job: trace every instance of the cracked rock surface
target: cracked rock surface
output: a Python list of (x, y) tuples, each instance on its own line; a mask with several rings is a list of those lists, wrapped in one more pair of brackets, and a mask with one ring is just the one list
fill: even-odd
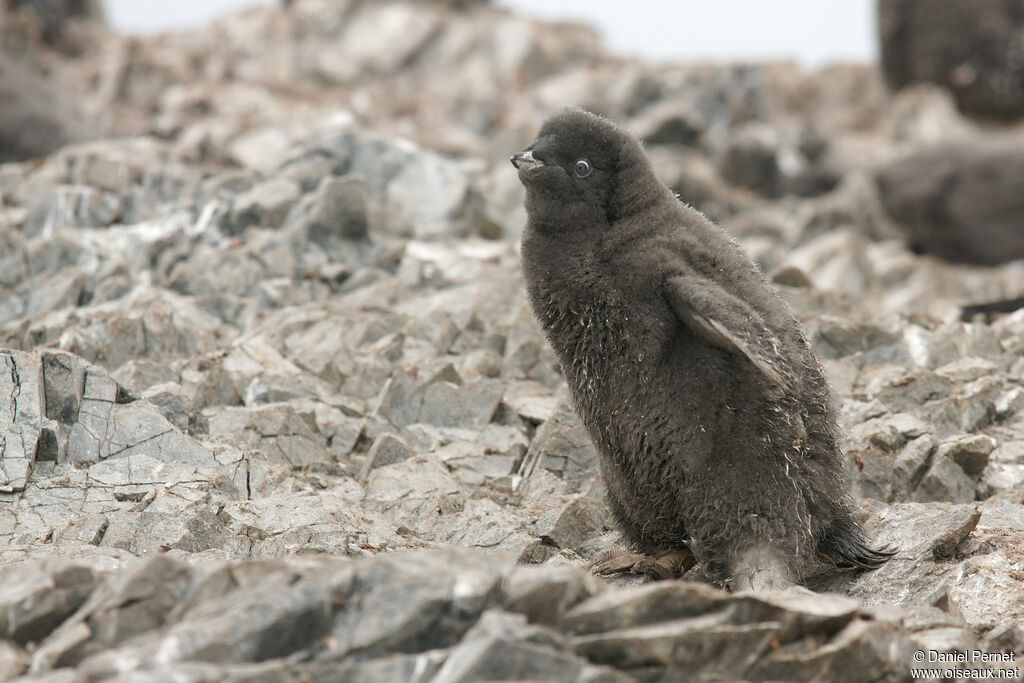
[[(909, 681), (914, 651), (1024, 653), (1024, 311), (961, 318), (961, 307), (1022, 296), (1024, 267), (990, 239), (960, 265), (912, 250), (936, 224), (907, 209), (942, 183), (944, 165), (908, 178), (904, 170), (937, 153), (960, 174), (1013, 174), (1020, 164), (950, 163), (945, 140), (976, 141), (996, 135), (1020, 142), (1021, 130), (966, 119), (943, 91), (919, 87), (888, 94), (874, 66), (842, 66), (806, 74), (789, 65), (703, 66), (645, 64), (610, 53), (586, 26), (537, 23), (482, 2), (299, 1), (237, 13), (193, 32), (129, 39), (82, 25), (80, 55), (55, 52), (18, 22), (0, 23), (0, 36), (46, 67), (84, 111), (101, 112), (115, 134), (0, 167), (0, 678), (31, 681), (480, 680), (760, 680)], [(568, 402), (556, 361), (528, 311), (516, 245), (525, 218), (520, 185), (506, 158), (528, 142), (547, 113), (568, 103), (607, 113), (642, 134), (662, 180), (733, 233), (796, 310), (834, 388), (852, 488), (870, 535), (898, 552), (881, 570), (861, 574), (821, 568), (807, 579), (808, 590), (732, 594), (702, 581), (699, 566), (680, 580), (647, 583), (641, 574), (598, 580), (588, 564), (623, 543), (608, 515), (594, 447)], [(1013, 243), (1018, 176), (1001, 178), (978, 197), (967, 180), (945, 206), (954, 244), (972, 226), (959, 211), (982, 202), (993, 234)]]

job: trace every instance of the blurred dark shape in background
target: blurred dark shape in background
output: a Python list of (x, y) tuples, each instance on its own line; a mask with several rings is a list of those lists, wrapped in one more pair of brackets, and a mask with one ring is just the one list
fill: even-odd
[(1024, 146), (970, 143), (937, 146), (923, 150), (881, 168), (876, 176), (882, 202), (888, 213), (904, 227), (909, 246), (916, 251), (926, 251), (950, 261), (992, 265), (1024, 257)]
[(61, 81), (61, 58), (84, 54), (95, 41), (93, 29), (101, 28), (103, 14), (98, 0), (0, 0), (0, 103), (0, 163), (42, 157), (66, 144), (92, 137), (98, 129), (83, 112), (75, 90), (64, 87)]
[(882, 70), (888, 83), (897, 89), (912, 83), (925, 82), (942, 85), (951, 91), (961, 112), (975, 116), (1008, 119), (1024, 116), (1024, 0), (879, 0), (878, 12)]
[(1024, 308), (1024, 296), (1018, 298), (970, 305), (962, 307), (961, 319), (966, 322), (971, 322), (978, 316), (984, 316), (987, 321), (993, 320), (1000, 314), (1010, 313)]

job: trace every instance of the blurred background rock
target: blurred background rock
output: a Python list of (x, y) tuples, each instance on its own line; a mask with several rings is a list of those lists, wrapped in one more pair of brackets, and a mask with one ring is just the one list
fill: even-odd
[[(4, 0), (0, 89), (8, 105), (0, 110), (0, 159), (39, 157), (65, 143), (105, 135), (153, 135), (203, 160), (269, 169), (281, 161), (295, 137), (335, 115), (446, 153), (486, 160), (487, 171), (494, 229), (513, 237), (522, 221), (514, 179), (493, 172), (510, 149), (519, 148), (546, 113), (564, 104), (579, 104), (622, 121), (644, 135), (662, 167), (663, 179), (685, 199), (729, 227), (751, 229), (746, 213), (767, 200), (825, 197), (805, 206), (815, 215), (789, 229), (790, 245), (811, 230), (850, 229), (873, 240), (904, 234), (912, 249), (955, 261), (992, 264), (1024, 257), (1020, 225), (1019, 121), (1024, 107), (1024, 10), (1016, 0), (986, 0), (976, 3), (882, 0), (808, 12), (806, 4), (784, 2), (768, 7), (739, 0), (713, 11), (680, 5), (668, 15), (643, 3), (601, 6), (520, 2), (555, 17), (593, 13), (611, 41), (648, 56), (707, 55), (703, 64), (645, 62), (614, 55), (593, 30), (581, 24), (543, 24), (489, 2), (382, 3), (379, 7), (356, 1), (178, 3), (161, 8), (113, 0), (107, 13), (116, 25), (150, 32), (136, 37), (112, 34), (99, 0)], [(908, 187), (905, 172), (921, 154), (926, 165), (941, 156), (955, 171), (913, 181), (954, 191), (954, 197), (935, 202), (925, 187)], [(254, 7), (200, 31), (154, 34), (154, 30), (192, 23), (247, 4)], [(843, 215), (838, 206), (866, 208), (857, 190), (883, 202), (874, 219)], [(790, 43), (789, 61), (738, 61), (738, 56), (780, 57), (777, 33)], [(978, 146), (1001, 149), (998, 161), (976, 160)], [(785, 253), (759, 254), (768, 266), (781, 266)], [(773, 19), (783, 30), (766, 32), (759, 26)], [(868, 64), (877, 37), (879, 66)]]

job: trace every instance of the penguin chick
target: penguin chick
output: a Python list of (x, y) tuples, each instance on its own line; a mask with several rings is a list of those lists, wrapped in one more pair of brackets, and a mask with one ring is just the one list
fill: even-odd
[(633, 549), (651, 556), (698, 546), (713, 576), (736, 589), (778, 589), (799, 581), (817, 560), (866, 569), (880, 567), (893, 553), (870, 547), (852, 513), (854, 505), (845, 481), (836, 418), (823, 372), (791, 310), (727, 233), (678, 199), (657, 178), (638, 140), (614, 123), (582, 110), (569, 108), (546, 120), (533, 144), (511, 158), (526, 189), (527, 224), (522, 237), (522, 265), (531, 305), (559, 360), (575, 407), (598, 449), (611, 513)]

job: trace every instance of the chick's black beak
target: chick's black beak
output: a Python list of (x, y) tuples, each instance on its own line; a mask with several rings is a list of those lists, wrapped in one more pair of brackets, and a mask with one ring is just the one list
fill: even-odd
[(535, 158), (534, 158), (532, 150), (525, 150), (511, 156), (510, 161), (518, 170), (523, 171), (528, 170), (543, 165), (543, 162)]

